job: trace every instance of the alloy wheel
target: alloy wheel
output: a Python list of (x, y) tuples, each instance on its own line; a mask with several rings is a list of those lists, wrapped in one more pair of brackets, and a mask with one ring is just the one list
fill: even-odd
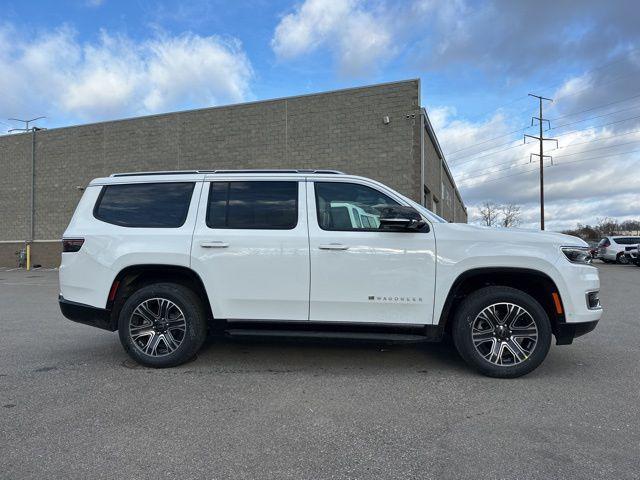
[(532, 316), (527, 310), (520, 306), (512, 303), (503, 302), (493, 304), (486, 307), (476, 316), (473, 322), (471, 332), (473, 344), (476, 350), (486, 361), (499, 366), (511, 366), (519, 364), (527, 360), (531, 355), (536, 347), (538, 340), (538, 328)]
[(186, 331), (186, 319), (181, 309), (173, 302), (165, 298), (152, 298), (143, 301), (134, 309), (129, 319), (129, 333), (132, 343), (143, 353), (148, 356), (157, 357), (168, 355), (176, 351), (185, 339)]

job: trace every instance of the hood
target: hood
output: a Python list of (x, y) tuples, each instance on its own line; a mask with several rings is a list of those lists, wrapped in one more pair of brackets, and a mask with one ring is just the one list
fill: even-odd
[(514, 228), (495, 228), (469, 224), (465, 224), (447, 223), (448, 224), (434, 224), (436, 230), (440, 228), (450, 228), (460, 232), (462, 234), (473, 235), (472, 238), (480, 240), (494, 240), (500, 242), (507, 241), (533, 243), (546, 243), (561, 246), (573, 246), (588, 247), (587, 243), (578, 237), (555, 232), (543, 231), (530, 229)]

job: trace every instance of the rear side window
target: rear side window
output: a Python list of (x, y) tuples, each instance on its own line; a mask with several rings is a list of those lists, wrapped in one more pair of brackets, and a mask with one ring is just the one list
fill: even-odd
[(194, 182), (180, 182), (178, 183), (148, 183), (113, 185), (104, 186), (94, 209), (94, 216), (98, 219), (108, 223), (126, 227), (159, 228), (179, 228), (185, 223), (194, 187)]
[(634, 245), (640, 243), (640, 237), (615, 237), (614, 240), (617, 244), (626, 245)]
[(293, 181), (235, 181), (231, 182), (212, 182), (209, 195), (206, 223), (209, 228), (248, 229), (267, 229), (282, 230), (295, 228), (298, 222), (298, 182)]

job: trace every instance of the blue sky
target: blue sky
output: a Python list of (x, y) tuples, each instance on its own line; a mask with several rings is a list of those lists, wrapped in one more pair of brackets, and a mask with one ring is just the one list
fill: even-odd
[(640, 32), (635, 2), (586, 0), (577, 4), (566, 0), (519, 1), (351, 0), (149, 2), (145, 1), (81, 0), (61, 2), (0, 2), (0, 91), (11, 93), (0, 95), (0, 134), (15, 125), (7, 118), (48, 115), (41, 125), (51, 127), (190, 108), (293, 95), (409, 78), (422, 78), (422, 104), (427, 107), (473, 219), (482, 201), (515, 202), (523, 207), (523, 226), (536, 227), (536, 180), (520, 165), (532, 147), (516, 146), (534, 113), (536, 103), (525, 94), (535, 92), (558, 99), (548, 109), (548, 118), (559, 118), (552, 126), (574, 123), (548, 132), (560, 136), (563, 161), (594, 158), (549, 170), (549, 212), (553, 228), (565, 228), (577, 222), (593, 222), (606, 215), (622, 219), (640, 216), (640, 157), (633, 152), (640, 122), (630, 117), (640, 113)]

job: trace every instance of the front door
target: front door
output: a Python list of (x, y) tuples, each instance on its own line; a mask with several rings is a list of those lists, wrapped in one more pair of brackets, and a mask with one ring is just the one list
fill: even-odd
[(306, 183), (294, 177), (278, 176), (270, 177), (260, 176), (253, 178), (224, 177), (218, 174), (209, 176), (203, 187), (197, 223), (192, 243), (192, 268), (201, 276), (211, 302), (214, 317), (224, 319), (269, 320), (308, 320), (309, 292), (309, 259), (306, 205)]
[(308, 183), (307, 191), (310, 243), (311, 276), (310, 317), (311, 321), (405, 324), (430, 324), (432, 319), (435, 273), (435, 243), (433, 230), (427, 227), (422, 231), (387, 231), (380, 229), (378, 206), (407, 204), (402, 198), (372, 182), (334, 179), (320, 180)]

